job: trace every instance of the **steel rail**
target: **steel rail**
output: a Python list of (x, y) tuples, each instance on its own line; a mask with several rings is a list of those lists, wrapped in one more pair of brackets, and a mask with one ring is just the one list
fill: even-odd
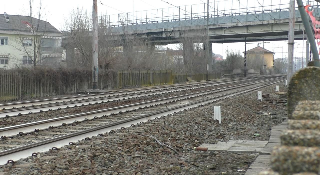
[[(134, 121), (151, 117), (167, 115), (187, 109), (188, 109), (211, 103), (217, 102), (217, 101), (226, 99), (234, 96), (239, 95), (246, 93), (251, 92), (260, 88), (266, 87), (274, 84), (281, 81), (282, 80), (273, 80), (276, 82), (269, 82), (271, 81), (265, 82), (262, 86), (257, 83), (250, 86), (257, 86), (255, 87), (251, 87), (241, 92), (236, 91), (236, 92), (220, 95), (217, 98), (216, 96), (206, 99), (199, 100), (195, 102), (191, 102), (190, 104), (185, 104), (178, 107), (169, 108), (164, 110), (146, 114), (132, 118), (116, 122), (102, 126), (97, 127), (78, 132), (50, 139), (40, 142), (22, 146), (17, 148), (11, 149), (1, 152), (0, 153), (0, 164), (6, 163), (9, 160), (9, 163), (15, 161), (11, 159), (10, 160), (7, 158), (10, 157), (14, 157), (18, 155), (22, 151), (26, 151), (38, 147), (47, 145), (58, 141), (65, 140), (69, 141), (73, 139), (70, 138), (78, 137), (78, 136), (99, 131), (104, 130), (108, 128), (117, 126), (122, 125), (129, 122), (129, 123)], [(74, 144), (71, 141), (70, 144)], [(11, 154), (15, 154), (15, 156), (13, 155)]]

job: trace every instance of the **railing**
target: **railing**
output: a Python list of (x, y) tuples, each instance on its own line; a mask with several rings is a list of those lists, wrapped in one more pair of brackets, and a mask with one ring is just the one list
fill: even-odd
[[(201, 4), (197, 4), (171, 7), (168, 8), (154, 9), (146, 11), (141, 11), (122, 13), (112, 15), (108, 15), (100, 16), (100, 22), (110, 27), (118, 27), (131, 25), (150, 24), (193, 20), (203, 19), (207, 19), (206, 2)], [(259, 0), (252, 2), (247, 1), (251, 4), (245, 4), (241, 1), (215, 1), (211, 0), (209, 7), (209, 16), (210, 18), (231, 16), (235, 16), (266, 13), (278, 12), (289, 11), (289, 0), (277, 0), (273, 2), (279, 4), (273, 4), (272, 0), (265, 1)], [(319, 8), (319, 4), (311, 0), (311, 8)], [(307, 4), (307, 0), (304, 0), (304, 4)], [(296, 11), (298, 8), (296, 5)], [(235, 3), (239, 2), (239, 4)]]
[[(91, 89), (91, 70), (65, 70), (29, 69), (20, 69), (18, 70), (0, 70), (0, 101), (4, 102), (9, 101), (36, 98), (66, 94), (70, 94)], [(127, 72), (123, 71), (118, 73), (110, 71), (108, 72), (101, 70), (99, 73), (98, 89), (111, 89), (132, 88), (146, 86), (163, 85), (177, 83), (184, 83), (191, 79), (197, 81), (206, 80), (206, 74), (192, 75), (176, 75), (169, 71), (137, 71)], [(215, 79), (220, 78), (220, 74), (209, 74), (209, 79)]]

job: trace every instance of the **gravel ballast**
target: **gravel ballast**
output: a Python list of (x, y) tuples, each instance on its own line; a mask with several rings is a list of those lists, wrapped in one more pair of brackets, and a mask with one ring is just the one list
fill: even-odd
[[(267, 99), (260, 101), (257, 100), (257, 92), (250, 93), (233, 99), (228, 99), (215, 104), (177, 113), (168, 117), (164, 117), (118, 130), (81, 141), (73, 145), (66, 146), (57, 150), (51, 150), (45, 153), (38, 154), (38, 156), (26, 158), (14, 163), (2, 166), (0, 170), (9, 174), (67, 174), (71, 175), (76, 174), (244, 174), (250, 165), (257, 157), (259, 153), (236, 153), (212, 151), (201, 152), (193, 149), (204, 143), (208, 143), (213, 144), (219, 141), (240, 140), (258, 140), (265, 141), (269, 140), (271, 127), (282, 122), (286, 115), (286, 107), (285, 103), (276, 103), (280, 96), (274, 92), (276, 86), (272, 86), (262, 89), (263, 94), (269, 94)], [(221, 124), (213, 119), (213, 106), (221, 106), (222, 120)], [(280, 90), (284, 90), (284, 87), (280, 86)]]

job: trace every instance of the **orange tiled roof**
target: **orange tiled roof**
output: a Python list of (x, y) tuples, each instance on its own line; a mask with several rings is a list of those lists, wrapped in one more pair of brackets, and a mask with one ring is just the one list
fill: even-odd
[(252, 49), (248, 50), (247, 49), (247, 53), (275, 53), (259, 46), (256, 47)]

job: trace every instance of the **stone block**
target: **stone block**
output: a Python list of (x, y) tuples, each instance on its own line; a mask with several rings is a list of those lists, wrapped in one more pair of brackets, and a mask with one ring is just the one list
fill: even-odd
[(291, 80), (290, 81), (288, 89), (288, 116), (290, 120), (292, 118), (292, 114), (299, 102), (302, 101), (308, 100), (315, 101), (320, 100), (320, 68), (311, 66), (303, 69), (294, 74)]
[(316, 130), (287, 130), (281, 135), (280, 140), (281, 138), (281, 143), (282, 145), (293, 146), (298, 146), (315, 147), (320, 145), (320, 131)]
[(280, 146), (275, 148), (272, 152), (271, 159), (271, 165), (272, 169), (280, 174), (290, 174), (299, 173), (303, 172), (318, 173), (319, 169), (320, 161), (320, 148), (318, 147), (311, 147), (291, 146), (293, 147), (287, 146)]
[(288, 129), (293, 130), (299, 130), (303, 129), (312, 130), (320, 130), (320, 120), (289, 120), (288, 122), (289, 124)]

